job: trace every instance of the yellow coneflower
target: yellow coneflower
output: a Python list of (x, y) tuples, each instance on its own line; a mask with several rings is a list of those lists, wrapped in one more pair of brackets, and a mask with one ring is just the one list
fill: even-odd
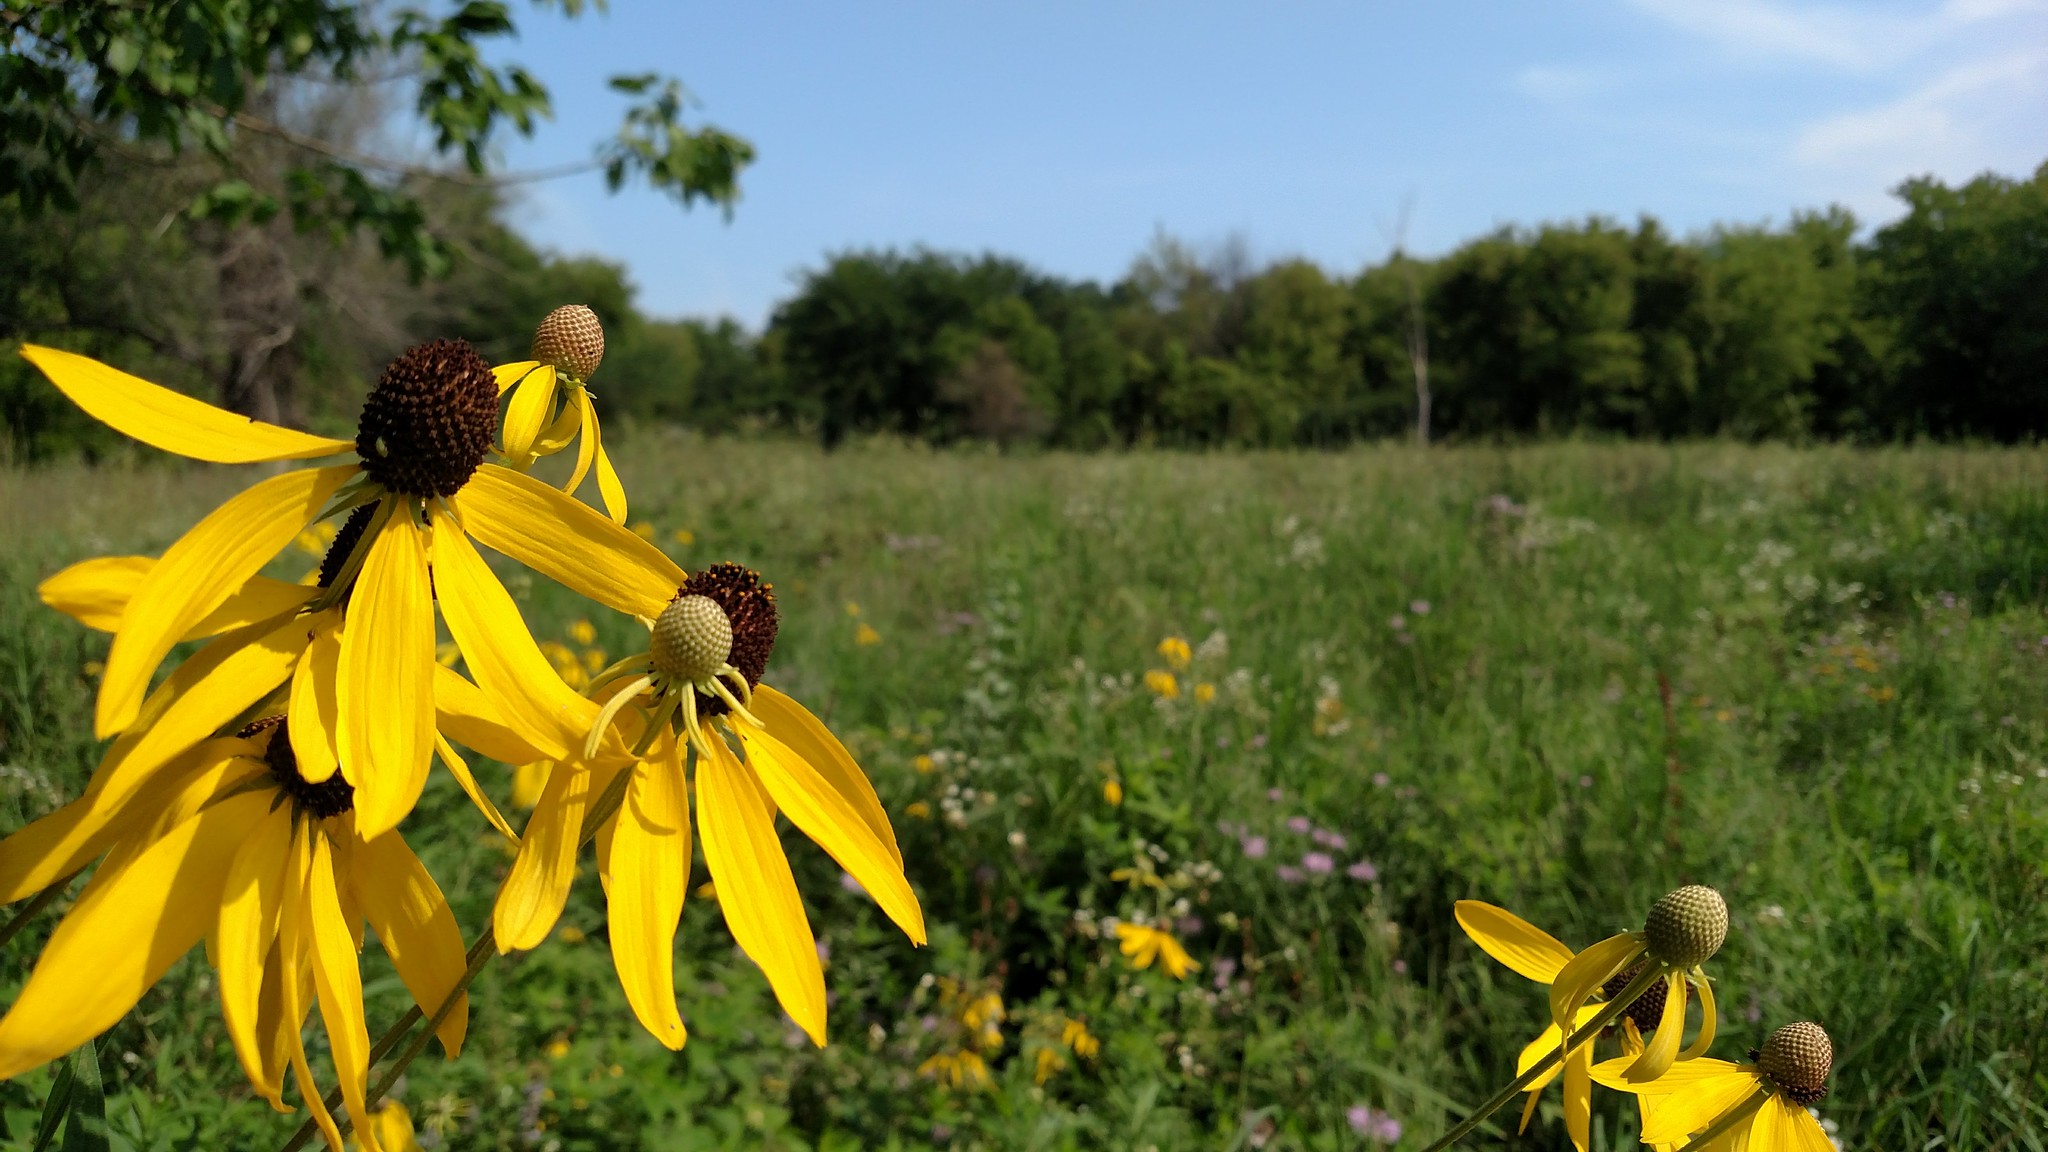
[(1143, 679), (1145, 686), (1157, 696), (1163, 699), (1176, 699), (1180, 693), (1178, 680), (1173, 672), (1161, 669), (1150, 669), (1145, 672)]
[[(1517, 973), (1540, 984), (1551, 985), (1575, 957), (1573, 951), (1547, 933), (1502, 908), (1477, 900), (1459, 900), (1454, 907), (1455, 917), (1468, 936), (1489, 955)], [(1592, 1044), (1580, 1045), (1528, 1087), (1519, 1130), (1526, 1133), (1542, 1093), (1561, 1073), (1565, 1123), (1568, 1135), (1579, 1152), (1586, 1152), (1590, 1136)], [(1624, 1011), (1630, 1036), (1642, 1028), (1657, 1028), (1662, 1021), (1668, 994), (1665, 984), (1654, 985)], [(1553, 1021), (1538, 1038), (1523, 1049), (1518, 1060), (1518, 1073), (1527, 1071), (1553, 1054), (1564, 1043), (1564, 1032)], [(1627, 985), (1637, 973), (1625, 970), (1602, 987), (1602, 995), (1613, 995)], [(1600, 1002), (1579, 1007), (1576, 1023), (1582, 1026), (1599, 1013)]]
[(1187, 641), (1179, 636), (1168, 636), (1160, 641), (1156, 647), (1156, 652), (1168, 665), (1173, 671), (1184, 671), (1191, 665), (1192, 651)]
[(601, 547), (618, 545), (599, 528), (627, 535), (579, 503), (532, 500), (529, 487), (551, 488), (485, 461), (497, 420), (496, 387), (490, 370), (465, 342), (439, 341), (411, 349), (388, 367), (366, 401), (354, 442), (313, 436), (239, 417), (75, 354), (29, 345), (21, 352), (87, 413), (146, 444), (202, 460), (231, 463), (296, 460), (356, 451), (359, 463), (293, 471), (261, 481), (199, 521), (135, 582), (118, 573), (128, 594), (112, 643), (95, 710), (95, 730), (104, 738), (138, 725), (151, 675), (176, 642), (208, 619), (312, 522), (345, 511), (360, 523), (348, 548), (331, 551), (328, 587), (297, 610), (313, 612), (345, 605), (349, 627), (341, 630), (330, 675), (333, 709), (314, 720), (362, 792), (358, 819), (372, 836), (395, 826), (411, 805), (432, 755), (436, 606), (474, 673), (524, 739), (551, 755), (568, 755), (563, 733), (588, 729), (593, 707), (561, 682), (539, 652), (510, 598), (469, 544), (465, 531), (487, 530), (498, 550), (531, 554), (527, 541), (578, 536)]
[[(149, 816), (106, 846), (106, 858), (53, 934), (0, 1027), (0, 1078), (12, 1078), (83, 1044), (118, 1021), (177, 959), (203, 938), (212, 938), (224, 1018), (236, 1053), (254, 1089), (280, 1111), (287, 1068), (333, 1149), (344, 1145), (314, 1083), (300, 1034), (309, 1005), (303, 997), (309, 983), (319, 1007), (349, 1115), (369, 1152), (379, 1149), (366, 1095), (370, 1045), (362, 997), (355, 916), (368, 920), (422, 1011), (435, 1012), (457, 987), (467, 967), (460, 931), (438, 887), (397, 832), (366, 838), (354, 818), (354, 789), (338, 774), (316, 783), (300, 774), (281, 715), (196, 746), (160, 779)], [(457, 997), (436, 1033), (451, 1057), (459, 1050), (467, 1025), (467, 997)], [(37, 839), (39, 821), (9, 839)]]
[(1201, 967), (1172, 935), (1157, 928), (1126, 922), (1116, 924), (1115, 933), (1120, 941), (1120, 952), (1130, 959), (1133, 969), (1149, 968), (1156, 959), (1166, 973), (1176, 980), (1184, 980), (1190, 972), (1198, 971)]
[(500, 392), (512, 392), (505, 406), (503, 454), (511, 467), (524, 472), (540, 457), (560, 451), (573, 441), (578, 443), (577, 463), (562, 491), (574, 493), (596, 465), (600, 497), (612, 521), (624, 525), (628, 512), (625, 492), (601, 442), (598, 418), (586, 384), (604, 357), (604, 332), (596, 315), (583, 305), (565, 305), (550, 312), (536, 329), (529, 360), (503, 365), (494, 369)]
[[(650, 624), (650, 647), (598, 674), (589, 691), (603, 702), (584, 737), (581, 760), (554, 766), (493, 913), (499, 947), (508, 950), (536, 947), (564, 906), (585, 811), (621, 771), (631, 773), (616, 821), (600, 834), (600, 866), (607, 869), (614, 957), (630, 1003), (651, 1033), (673, 1048), (685, 1042), (669, 971), (691, 850), (689, 784), (695, 784), (696, 824), (726, 923), (741, 947), (762, 969), (786, 1012), (817, 1043), (824, 1043), (825, 993), (816, 944), (774, 825), (778, 811), (834, 858), (918, 945), (926, 941), (922, 912), (905, 876), (896, 839), (872, 786), (840, 742), (800, 704), (762, 682), (779, 624), (772, 590), (757, 574), (736, 564), (718, 564), (686, 577), (667, 560), (564, 550), (552, 573), (574, 587), (636, 590), (607, 601)], [(600, 744), (609, 737), (632, 755), (605, 755)]]
[(1594, 1078), (1604, 1085), (1643, 1097), (1643, 1141), (1710, 1152), (1833, 1152), (1834, 1144), (1807, 1108), (1825, 1096), (1833, 1057), (1832, 1043), (1824, 1029), (1807, 1021), (1779, 1027), (1745, 1065), (1716, 1059), (1699, 1059), (1677, 1065), (1653, 1081), (1631, 1080), (1624, 1061), (1609, 1061), (1593, 1068)]
[[(1725, 940), (1728, 924), (1728, 906), (1716, 890), (1702, 885), (1686, 885), (1659, 899), (1651, 908), (1642, 931), (1619, 934), (1595, 944), (1574, 956), (1553, 978), (1550, 997), (1553, 1024), (1559, 1028), (1572, 1027), (1587, 999), (1621, 975), (1635, 973), (1629, 983), (1647, 980), (1662, 984), (1665, 994), (1663, 1010), (1644, 1052), (1629, 1065), (1628, 1077), (1634, 1082), (1647, 1082), (1663, 1075), (1677, 1059), (1698, 1059), (1713, 1042), (1718, 1017), (1710, 983), (1700, 965), (1715, 954)], [(1702, 1024), (1696, 1040), (1681, 1053), (1688, 985), (1698, 993), (1702, 1007)], [(1625, 993), (1619, 989), (1609, 995), (1618, 998)]]

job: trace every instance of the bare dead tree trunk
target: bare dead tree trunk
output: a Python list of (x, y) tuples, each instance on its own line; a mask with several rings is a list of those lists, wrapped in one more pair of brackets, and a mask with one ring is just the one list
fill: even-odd
[(1415, 437), (1418, 444), (1427, 446), (1431, 438), (1431, 395), (1429, 383), (1426, 325), (1416, 273), (1412, 263), (1397, 255), (1402, 261), (1409, 302), (1409, 319), (1407, 335), (1407, 348), (1414, 376), (1417, 406)]
[(293, 425), (300, 422), (295, 385), (298, 365), (292, 342), (302, 321), (301, 286), (289, 256), (288, 237), (276, 233), (289, 227), (280, 219), (267, 225), (230, 229), (216, 255), (222, 335), (227, 349), (227, 366), (222, 382), (222, 402), (229, 410), (270, 423)]

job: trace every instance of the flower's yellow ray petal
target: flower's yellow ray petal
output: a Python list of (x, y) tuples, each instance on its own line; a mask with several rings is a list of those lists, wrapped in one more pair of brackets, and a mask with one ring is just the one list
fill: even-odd
[(1590, 1068), (1591, 1062), (1591, 1044), (1580, 1046), (1567, 1056), (1563, 1063), (1563, 1108), (1567, 1132), (1577, 1152), (1588, 1152), (1590, 1132), (1591, 1092)]
[(1702, 1004), (1702, 1026), (1695, 1040), (1679, 1055), (1679, 1060), (1689, 1060), (1701, 1057), (1710, 1049), (1717, 1032), (1717, 1007), (1711, 981), (1702, 976), (1692, 987), (1696, 990)]
[(531, 466), (535, 459), (534, 445), (547, 420), (555, 392), (555, 370), (549, 366), (541, 366), (524, 377), (514, 390), (505, 410), (503, 433), (504, 454), (510, 466), (523, 471)]
[(889, 917), (918, 945), (926, 942), (926, 931), (921, 909), (902, 868), (850, 803), (807, 761), (772, 736), (743, 724), (735, 725), (747, 754), (747, 764), (780, 810), (861, 884)]
[(338, 685), (341, 644), (338, 631), (342, 613), (330, 610), (306, 621), (311, 633), (307, 647), (294, 672), (289, 697), (287, 733), (299, 773), (307, 782), (318, 783), (329, 779), (339, 766), (338, 735), (339, 712)]
[(221, 897), (215, 939), (215, 962), (219, 975), (222, 1015), (239, 1061), (258, 1093), (275, 1105), (280, 1102), (283, 1081), (266, 1079), (276, 1068), (267, 1061), (268, 1038), (261, 1030), (261, 1001), (265, 980), (264, 961), (274, 953), (293, 825), (293, 814), (289, 805), (281, 805), (262, 816), (234, 856)]
[[(259, 1039), (257, 1068), (249, 1071), (251, 1082), (278, 1113), (292, 1112), (282, 1099), (283, 1078), (288, 1066), (290, 1045), (287, 1037), (282, 983), (287, 977), (279, 943), (274, 941), (262, 964), (262, 981), (258, 999), (256, 1033)], [(299, 1022), (294, 1021), (288, 1026), (296, 1028)]]
[(497, 390), (500, 396), (508, 389), (542, 366), (538, 360), (526, 360), (499, 365), (492, 369)]
[(229, 724), (287, 680), (307, 641), (303, 621), (286, 616), (224, 635), (182, 662), (149, 697), (138, 714), (137, 723), (110, 747), (87, 785), (88, 794), (102, 794), (106, 803), (121, 803), (168, 761)]
[(1655, 1080), (1665, 1073), (1673, 1064), (1682, 1044), (1687, 1002), (1682, 976), (1672, 974), (1663, 978), (1666, 997), (1659, 1023), (1644, 1052), (1624, 1075), (1630, 1082), (1643, 1083)]
[(1566, 1027), (1576, 1016), (1577, 1010), (1607, 980), (1630, 965), (1643, 952), (1643, 946), (1634, 935), (1624, 933), (1606, 939), (1582, 951), (1560, 970), (1551, 986), (1550, 1000), (1553, 1022)]
[(85, 867), (118, 838), (127, 836), (164, 810), (177, 806), (176, 794), (189, 790), (212, 796), (233, 781), (255, 770), (253, 766), (230, 759), (257, 750), (258, 745), (230, 738), (204, 742), (185, 751), (138, 788), (131, 799), (110, 803), (105, 793), (90, 793), (28, 824), (0, 842), (0, 904), (11, 903), (34, 894)]
[(434, 689), (437, 726), (451, 739), (483, 755), (509, 765), (521, 765), (545, 759), (546, 754), (523, 739), (508, 725), (497, 709), (479, 688), (452, 669), (437, 666)]
[(541, 481), (488, 463), (479, 468), (457, 498), (463, 525), (479, 542), (524, 564), (587, 597), (628, 615), (652, 618), (676, 595), (687, 575), (658, 548)]
[(228, 866), (255, 821), (269, 808), (270, 796), (251, 792), (223, 801), (179, 826), (118, 869), (101, 869), (51, 936), (21, 992), (0, 1024), (0, 1079), (10, 1079), (72, 1050), (114, 1025), (164, 973), (212, 928)]
[(559, 917), (575, 874), (575, 863), (585, 810), (609, 778), (595, 780), (602, 770), (583, 770), (566, 765), (551, 774), (549, 782), (526, 825), (518, 853), (498, 895), (492, 915), (499, 952), (533, 949), (546, 939)]
[(594, 407), (586, 389), (578, 388), (572, 395), (571, 403), (577, 415), (578, 427), (584, 437), (579, 443), (577, 460), (570, 476), (562, 489), (565, 493), (573, 495), (580, 487), (590, 471), (597, 446), (597, 439), (592, 433), (591, 426), (595, 419)]
[(442, 521), (433, 533), (434, 578), (443, 617), (472, 674), (499, 716), (527, 743), (550, 759), (563, 760), (580, 753), (585, 735), (596, 723), (598, 706), (570, 689), (539, 650), (511, 598), (455, 524)]
[(1200, 969), (1201, 965), (1195, 961), (1177, 939), (1169, 935), (1162, 935), (1160, 942), (1160, 947), (1163, 965), (1171, 976), (1177, 980), (1185, 979), (1188, 974)]
[[(1818, 1120), (1804, 1108), (1780, 1095), (1774, 1095), (1773, 1099), (1764, 1105), (1762, 1112), (1772, 1113), (1780, 1133), (1778, 1146), (1790, 1152), (1836, 1152), (1836, 1147)], [(1760, 1149), (1769, 1146), (1752, 1144)]]
[(594, 406), (586, 396), (585, 404), (588, 411), (588, 424), (584, 432), (586, 442), (594, 446), (600, 496), (608, 516), (617, 524), (624, 525), (628, 516), (626, 493), (600, 437), (598, 420)]
[(354, 935), (340, 905), (331, 849), (326, 835), (314, 832), (311, 871), (307, 881), (308, 922), (316, 992), (344, 1102), (365, 1152), (381, 1152), (372, 1135), (366, 1091), (370, 1048)]
[(715, 736), (708, 740), (709, 754), (698, 758), (696, 785), (698, 821), (706, 861), (717, 889), (719, 907), (736, 942), (763, 971), (785, 1012), (821, 1047), (825, 1041), (826, 1004), (822, 970), (813, 936), (786, 857), (776, 834), (768, 799), (722, 741)]
[(691, 860), (689, 813), (682, 765), (675, 750), (676, 740), (667, 738), (663, 756), (636, 769), (624, 804), (613, 823), (608, 845), (600, 845), (606, 864), (610, 949), (621, 985), (637, 1018), (658, 1041), (671, 1050), (680, 1050), (687, 1037), (676, 1003), (673, 969), (674, 939), (683, 907)]
[[(1554, 1023), (1547, 1026), (1537, 1039), (1525, 1046), (1518, 1057), (1517, 1076), (1526, 1073), (1539, 1062), (1550, 1056), (1563, 1043), (1563, 1034)], [(1555, 1080), (1562, 1073), (1559, 1064), (1553, 1064), (1525, 1090), (1533, 1095)]]
[(564, 404), (555, 418), (534, 444), (534, 450), (537, 455), (551, 455), (565, 449), (580, 432), (582, 425), (582, 409), (572, 401)]
[(1553, 937), (1506, 910), (1478, 900), (1459, 900), (1454, 907), (1456, 918), (1469, 937), (1489, 955), (1519, 974), (1539, 983), (1550, 984), (1573, 958), (1572, 951)]
[(444, 765), (488, 822), (516, 848), (519, 838), (493, 802), (477, 783), (466, 762), (444, 738), (437, 734), (434, 746)]
[(810, 764), (863, 820), (900, 868), (903, 859), (891, 826), (873, 786), (841, 742), (801, 704), (764, 682), (755, 688), (750, 708), (763, 721), (766, 731)]
[(294, 471), (262, 481), (220, 505), (169, 548), (136, 589), (110, 647), (95, 713), (95, 732), (102, 739), (134, 724), (152, 675), (171, 647), (245, 584), (311, 520), (336, 487), (357, 471), (353, 466)]
[[(40, 583), (37, 593), (44, 604), (100, 632), (115, 632), (134, 593), (157, 561), (144, 555), (93, 558), (71, 565)], [(184, 640), (202, 639), (271, 618), (301, 606), (317, 594), (318, 589), (256, 575), (180, 638)]]
[(1779, 1106), (1782, 1099), (1775, 1095), (1754, 1113), (1746, 1126), (1738, 1124), (1736, 1131), (1741, 1132), (1746, 1127), (1746, 1148), (1758, 1152), (1792, 1152), (1791, 1134), (1785, 1110)]
[(1752, 1083), (1756, 1080), (1754, 1065), (1740, 1064), (1714, 1058), (1705, 1058), (1675, 1063), (1669, 1071), (1655, 1082), (1637, 1083), (1626, 1080), (1623, 1075), (1635, 1058), (1635, 1054), (1598, 1062), (1591, 1068), (1595, 1082), (1616, 1090), (1656, 1096), (1697, 1092), (1703, 1086), (1730, 1076), (1747, 1076)]
[[(441, 890), (398, 832), (391, 832), (353, 844), (348, 886), (415, 1002), (429, 1016), (436, 1012), (466, 972), (467, 962), (460, 929)], [(468, 1021), (468, 999), (466, 991), (436, 1033), (451, 1060), (460, 1052)]]
[(1525, 1093), (1525, 1102), (1517, 1131), (1517, 1136), (1525, 1134), (1536, 1110), (1541, 1095), (1540, 1088), (1533, 1087)]
[(64, 394), (89, 415), (132, 438), (168, 452), (216, 463), (247, 463), (314, 458), (352, 451), (354, 442), (311, 435), (238, 415), (141, 379), (84, 356), (36, 345), (23, 345), (20, 354), (38, 367)]
[(425, 782), (434, 743), (433, 685), (436, 667), (434, 601), (427, 570), (428, 556), (421, 530), (402, 514), (386, 523), (373, 541), (356, 581), (341, 634), (338, 673), (338, 753), (355, 786), (355, 814), (364, 836), (375, 837), (394, 828), (413, 807)]
[(308, 982), (294, 974), (313, 975), (307, 970), (313, 963), (310, 915), (310, 860), (312, 835), (295, 836), (285, 886), (280, 921), (280, 952), (287, 978), (283, 981), (284, 1018), (288, 1060), (301, 1096), (333, 1151), (344, 1148), (339, 1131), (312, 1075), (303, 1044), (302, 1032), (310, 998)]

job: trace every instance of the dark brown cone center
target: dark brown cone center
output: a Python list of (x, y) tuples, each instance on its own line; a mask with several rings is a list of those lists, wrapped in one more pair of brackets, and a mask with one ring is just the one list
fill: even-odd
[(495, 436), (499, 410), (495, 379), (489, 366), (465, 340), (440, 340), (414, 347), (389, 364), (364, 404), (356, 445), (364, 470), (379, 484), (393, 492), (420, 497), (450, 496), (462, 487), (488, 454)]
[[(763, 581), (758, 573), (737, 563), (718, 562), (692, 575), (678, 592), (676, 599), (699, 594), (715, 602), (726, 614), (732, 627), (732, 642), (728, 662), (741, 673), (751, 688), (759, 685), (771, 655), (777, 635), (779, 620), (772, 584)], [(699, 716), (717, 716), (730, 710), (724, 699), (699, 693), (697, 700)]]
[(263, 757), (274, 782), (301, 810), (320, 818), (338, 816), (353, 810), (353, 788), (338, 771), (327, 779), (317, 783), (307, 781), (299, 770), (289, 737), (287, 718), (276, 716), (254, 722), (236, 734), (243, 738), (252, 738), (267, 730), (271, 735)]

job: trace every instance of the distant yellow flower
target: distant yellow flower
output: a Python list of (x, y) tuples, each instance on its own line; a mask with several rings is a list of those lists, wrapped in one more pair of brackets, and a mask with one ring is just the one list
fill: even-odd
[(385, 1152), (422, 1152), (409, 1112), (403, 1104), (395, 1100), (386, 1100), (373, 1116), (371, 1123), (372, 1139), (368, 1142), (356, 1141), (352, 1146), (359, 1149), (379, 1147)]
[(587, 647), (595, 643), (596, 635), (596, 630), (592, 622), (587, 619), (578, 618), (569, 625), (568, 632), (571, 639), (574, 643)]
[(572, 1050), (572, 1046), (566, 1038), (558, 1035), (545, 1046), (544, 1052), (550, 1059), (560, 1060), (568, 1056)]
[(1832, 1041), (1818, 1025), (1802, 1022), (1783, 1026), (1769, 1037), (1761, 1050), (1752, 1050), (1753, 1063), (1739, 1064), (1705, 1057), (1676, 1065), (1647, 1083), (1628, 1079), (1626, 1059), (1604, 1062), (1593, 1069), (1593, 1077), (1603, 1085), (1643, 1096), (1643, 1140), (1670, 1146), (1707, 1137), (1704, 1147), (1714, 1150), (1746, 1149), (1750, 1152), (1831, 1152), (1834, 1145), (1807, 1107), (1825, 1096), (1833, 1055)]
[(1085, 1022), (1079, 1019), (1069, 1018), (1062, 1029), (1061, 1041), (1077, 1055), (1086, 1058), (1093, 1058), (1100, 1050), (1100, 1041), (1089, 1032)]
[(931, 755), (920, 753), (913, 759), (913, 765), (918, 774), (930, 774), (936, 770), (936, 761)]
[(649, 543), (653, 543), (656, 535), (654, 527), (649, 521), (639, 521), (629, 525), (629, 530), (636, 536)]
[(861, 614), (862, 608), (857, 602), (849, 601), (844, 604), (845, 613), (850, 617), (858, 618)]
[(683, 547), (693, 546), (697, 539), (691, 530), (684, 528), (677, 528), (671, 534), (671, 539), (674, 544)]
[(986, 1088), (991, 1084), (986, 1062), (978, 1052), (963, 1050), (955, 1052), (935, 1054), (924, 1061), (917, 1068), (917, 1075), (935, 1080), (954, 1088)]
[(1117, 779), (1106, 780), (1103, 786), (1103, 797), (1106, 803), (1113, 807), (1118, 807), (1122, 804), (1124, 797), (1124, 791), (1121, 784)]
[(926, 802), (921, 800), (910, 803), (905, 810), (906, 814), (913, 818), (921, 820), (928, 820), (931, 815), (931, 806)]
[(1042, 1086), (1065, 1067), (1065, 1060), (1055, 1048), (1047, 1046), (1038, 1048), (1035, 1058), (1034, 1083)]
[(855, 636), (855, 643), (861, 646), (872, 646), (880, 643), (882, 638), (879, 632), (868, 623), (862, 621), (857, 628)]
[(500, 392), (512, 392), (505, 404), (503, 443), (499, 450), (513, 470), (527, 472), (539, 457), (562, 451), (572, 442), (578, 442), (577, 462), (562, 491), (573, 494), (596, 465), (600, 497), (611, 520), (622, 525), (627, 519), (626, 495), (602, 443), (598, 418), (586, 383), (602, 361), (605, 343), (601, 324), (590, 308), (568, 304), (551, 311), (536, 328), (528, 360), (502, 365), (494, 369)]
[(1131, 960), (1133, 968), (1146, 969), (1158, 958), (1163, 969), (1176, 980), (1183, 980), (1190, 972), (1200, 970), (1200, 964), (1192, 959), (1182, 946), (1173, 936), (1159, 929), (1121, 921), (1114, 931), (1120, 942), (1120, 952)]
[(1159, 669), (1147, 670), (1144, 676), (1144, 685), (1161, 699), (1176, 699), (1180, 693), (1178, 680), (1172, 672)]
[(586, 933), (576, 926), (568, 925), (561, 928), (557, 935), (564, 944), (575, 944), (583, 942), (587, 939)]
[(1216, 696), (1216, 686), (1209, 682), (1200, 682), (1195, 685), (1192, 695), (1197, 704), (1205, 705), (1210, 704)]
[(1166, 661), (1170, 668), (1176, 671), (1184, 670), (1189, 667), (1192, 657), (1192, 651), (1187, 641), (1179, 636), (1170, 636), (1161, 640), (1156, 647), (1157, 654)]

